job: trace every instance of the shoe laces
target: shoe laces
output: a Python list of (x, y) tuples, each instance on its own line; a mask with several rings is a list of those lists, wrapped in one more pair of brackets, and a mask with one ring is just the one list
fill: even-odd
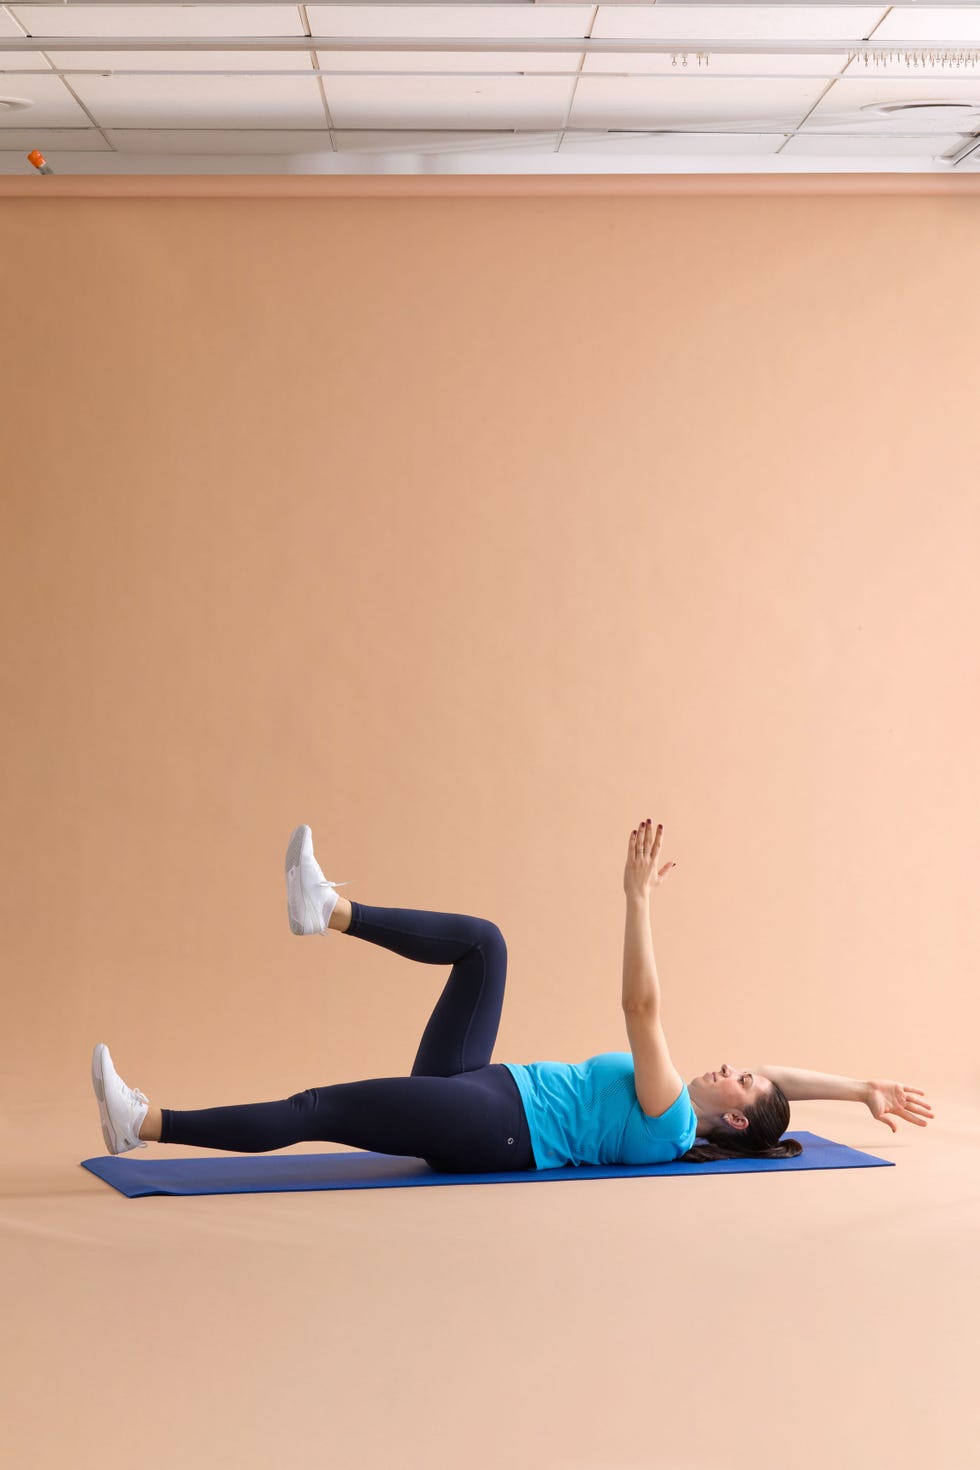
[[(146, 1103), (148, 1110), (149, 1102), (148, 1097), (138, 1089), (131, 1088), (123, 1084), (124, 1089), (130, 1100), (134, 1106), (140, 1103)], [(139, 1129), (126, 1124), (125, 1127), (131, 1136), (131, 1141), (142, 1147), (146, 1147), (145, 1143), (139, 1139)]]

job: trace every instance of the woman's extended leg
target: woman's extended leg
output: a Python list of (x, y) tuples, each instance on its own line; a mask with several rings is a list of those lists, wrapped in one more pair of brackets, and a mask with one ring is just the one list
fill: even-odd
[(447, 1077), (489, 1066), (500, 1023), (507, 971), (507, 947), (499, 927), (492, 921), (464, 914), (371, 906), (352, 901), (348, 934), (364, 939), (413, 960), (429, 964), (452, 964), (451, 974), (425, 1028), (412, 1070), (412, 1076)]
[(533, 1168), (533, 1154), (523, 1106), (514, 1079), (504, 1066), (490, 1066), (449, 1078), (421, 1076), (372, 1079), (309, 1089), (282, 1100), (190, 1111), (163, 1109), (160, 1142), (241, 1152), (265, 1152), (303, 1141), (330, 1141), (380, 1153), (421, 1157), (439, 1170), (481, 1172)]

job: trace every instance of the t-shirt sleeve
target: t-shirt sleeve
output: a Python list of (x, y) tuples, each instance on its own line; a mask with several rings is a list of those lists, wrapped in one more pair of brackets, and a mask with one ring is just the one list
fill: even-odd
[[(687, 1084), (682, 1084), (681, 1091), (674, 1103), (659, 1116), (648, 1117), (639, 1110), (642, 1132), (649, 1142), (651, 1153), (650, 1162), (665, 1161), (680, 1157), (693, 1146), (697, 1132), (697, 1115), (691, 1102)], [(631, 1140), (631, 1151), (636, 1151), (639, 1140), (635, 1138)]]

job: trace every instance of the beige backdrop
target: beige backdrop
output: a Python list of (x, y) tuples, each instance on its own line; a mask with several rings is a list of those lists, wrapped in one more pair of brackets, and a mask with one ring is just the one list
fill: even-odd
[[(516, 190), (346, 193), (339, 179), (302, 198), (147, 197), (134, 179), (127, 198), (7, 190), (0, 203), (3, 262), (3, 862), (5, 1057), (0, 1073), (6, 1337), (2, 1378), (10, 1462), (40, 1466), (426, 1466), (737, 1470), (760, 1465), (968, 1468), (980, 1429), (967, 1378), (976, 1325), (977, 961), (978, 295), (976, 194), (745, 194)], [(88, 1074), (92, 1045), (105, 1040), (125, 1081), (175, 1109), (271, 1099), (324, 1083), (406, 1073), (447, 974), (332, 935), (298, 944), (287, 925), (282, 863), (291, 828), (309, 822), (324, 872), (360, 902), (472, 912), (498, 921), (509, 944), (509, 991), (494, 1061), (569, 1060), (628, 1047), (620, 1007), (625, 839), (643, 816), (665, 822), (664, 856), (679, 866), (654, 900), (654, 935), (672, 1055), (685, 1078), (728, 1061), (890, 1077), (926, 1090), (936, 1122), (892, 1133), (857, 1104), (795, 1104), (792, 1122), (888, 1158), (897, 1168), (591, 1183), (126, 1200), (78, 1165), (105, 1152)]]

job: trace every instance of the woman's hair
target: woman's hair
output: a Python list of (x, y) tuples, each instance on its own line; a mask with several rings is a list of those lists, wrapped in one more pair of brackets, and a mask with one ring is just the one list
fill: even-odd
[(744, 1107), (749, 1126), (737, 1131), (723, 1123), (705, 1131), (706, 1143), (697, 1143), (682, 1156), (680, 1161), (697, 1163), (749, 1156), (771, 1158), (797, 1157), (802, 1151), (802, 1145), (797, 1139), (780, 1137), (791, 1123), (789, 1102), (780, 1087), (773, 1081), (757, 1101)]

